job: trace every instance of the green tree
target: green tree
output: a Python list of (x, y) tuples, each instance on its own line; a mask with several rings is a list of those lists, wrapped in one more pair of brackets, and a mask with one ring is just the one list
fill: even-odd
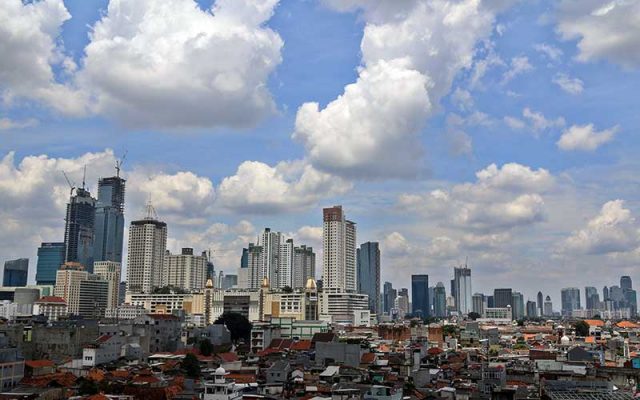
[(199, 351), (201, 355), (206, 356), (210, 356), (213, 352), (213, 345), (209, 339), (205, 338), (199, 341)]
[(230, 332), (232, 341), (236, 342), (241, 339), (248, 341), (251, 333), (252, 326), (248, 319), (239, 313), (234, 313), (228, 312), (221, 315), (213, 324), (221, 324), (225, 325)]
[(589, 336), (589, 325), (584, 321), (582, 320), (577, 322), (574, 326), (576, 332), (576, 336), (579, 336), (584, 337)]
[(189, 352), (185, 357), (182, 362), (182, 368), (185, 372), (187, 376), (192, 378), (196, 378), (200, 377), (201, 370), (200, 369), (200, 365), (199, 361), (195, 355)]

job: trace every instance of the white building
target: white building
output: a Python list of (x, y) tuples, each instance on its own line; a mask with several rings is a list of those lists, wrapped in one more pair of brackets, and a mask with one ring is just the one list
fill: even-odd
[(82, 367), (95, 367), (119, 359), (122, 353), (122, 347), (127, 344), (125, 336), (115, 335), (102, 335), (94, 343), (87, 345), (83, 348)]
[(148, 311), (151, 314), (171, 314), (175, 311), (179, 311), (183, 310), (185, 301), (192, 301), (193, 295), (191, 294), (156, 294), (134, 293), (127, 293), (125, 297), (125, 302), (131, 306), (136, 307), (141, 307)]
[(167, 233), (167, 224), (157, 220), (153, 208), (149, 205), (147, 208), (147, 215), (144, 219), (131, 222), (129, 233), (127, 280), (127, 292), (132, 293), (151, 293), (153, 288), (161, 285), (163, 276), (162, 271), (166, 249)]
[(94, 264), (94, 274), (96, 275), (108, 283), (108, 288), (107, 309), (113, 309), (118, 307), (119, 301), (119, 290), (121, 274), (121, 265), (119, 262), (109, 261), (96, 261)]
[(56, 321), (63, 317), (67, 316), (67, 305), (64, 299), (60, 297), (49, 296), (45, 296), (34, 302), (33, 315), (43, 315), (48, 318), (49, 321)]
[(134, 319), (140, 316), (149, 312), (149, 311), (142, 306), (139, 305), (123, 304), (115, 308), (107, 309), (105, 314), (106, 318), (109, 318), (121, 320), (127, 320)]
[(293, 286), (292, 278), (294, 265), (294, 247), (292, 239), (288, 239), (280, 244), (278, 258), (278, 267), (276, 272), (273, 277), (273, 278), (277, 280), (274, 285), (272, 282), (272, 288), (282, 288), (286, 286), (291, 287)]
[(323, 287), (330, 289), (340, 289), (346, 291), (357, 291), (356, 264), (356, 228), (355, 223), (347, 220), (341, 206), (336, 206), (323, 209)]
[(56, 284), (54, 290), (54, 296), (59, 297), (64, 299), (67, 305), (67, 312), (70, 314), (79, 314), (80, 296), (80, 283), (83, 281), (88, 279), (89, 273), (85, 271), (81, 264), (73, 262), (67, 262), (57, 271), (56, 278)]
[(325, 289), (318, 294), (320, 320), (331, 322), (347, 322), (353, 323), (355, 318), (353, 313), (365, 310), (369, 310), (369, 300), (368, 295), (364, 294), (344, 292), (342, 289)]
[(454, 294), (456, 310), (462, 315), (466, 315), (473, 311), (472, 289), (471, 282), (471, 270), (465, 266), (466, 267), (454, 268), (454, 284), (455, 294)]
[(205, 286), (207, 275), (207, 257), (205, 252), (200, 255), (193, 255), (193, 248), (183, 248), (180, 254), (174, 255), (167, 251), (164, 259), (163, 278), (162, 286), (170, 285), (187, 290), (202, 290)]

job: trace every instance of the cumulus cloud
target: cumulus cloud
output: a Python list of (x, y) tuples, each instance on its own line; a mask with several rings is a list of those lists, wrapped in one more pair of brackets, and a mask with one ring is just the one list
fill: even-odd
[(534, 45), (534, 49), (539, 52), (543, 54), (547, 57), (552, 61), (559, 61), (563, 54), (563, 51), (557, 47), (546, 43), (540, 43)]
[(253, 161), (245, 161), (239, 166), (235, 175), (223, 179), (218, 188), (218, 205), (230, 210), (247, 213), (275, 213), (304, 208), (315, 204), (322, 198), (345, 193), (351, 188), (351, 184), (341, 179), (319, 171), (308, 164), (300, 161), (292, 162), (282, 162), (273, 167), (261, 162)]
[(592, 123), (586, 125), (574, 125), (565, 130), (557, 143), (558, 148), (567, 151), (593, 151), (612, 140), (619, 129), (618, 125), (598, 132)]
[(510, 67), (508, 71), (504, 73), (502, 81), (503, 85), (504, 84), (508, 83), (516, 77), (525, 73), (532, 70), (533, 68), (529, 61), (528, 57), (524, 56), (513, 57), (510, 63)]
[(534, 170), (529, 167), (514, 163), (509, 163), (499, 168), (495, 163), (476, 173), (476, 182), (455, 185), (449, 189), (438, 189), (426, 194), (403, 194), (398, 197), (398, 207), (403, 210), (421, 213), (427, 217), (439, 219), (443, 227), (476, 231), (474, 235), (503, 233), (513, 228), (531, 225), (544, 220), (545, 216), (543, 194), (553, 186), (555, 180), (548, 171), (543, 169)]
[(561, 89), (570, 94), (575, 95), (582, 93), (584, 88), (584, 82), (578, 78), (573, 78), (564, 73), (559, 73), (554, 76), (552, 81), (561, 88)]
[(507, 116), (503, 118), (504, 123), (512, 129), (517, 130), (528, 128), (537, 136), (544, 132), (554, 128), (560, 128), (565, 126), (566, 122), (564, 118), (560, 117), (553, 119), (548, 118), (540, 112), (534, 111), (527, 107), (523, 109), (522, 115), (523, 119), (511, 116)]
[(58, 39), (62, 24), (71, 18), (62, 0), (46, 0), (31, 2), (24, 2), (20, 0), (5, 0), (0, 8), (0, 81), (0, 95), (4, 101), (9, 104), (16, 100), (27, 99), (41, 102), (65, 114), (78, 115), (85, 113), (85, 105), (83, 96), (69, 85), (58, 81), (54, 73), (54, 67), (59, 68), (64, 72), (73, 72), (76, 67), (72, 59), (64, 54), (64, 49)]
[(599, 214), (589, 221), (586, 227), (573, 232), (571, 236), (566, 239), (562, 247), (565, 252), (583, 254), (603, 254), (627, 252), (637, 249), (640, 244), (640, 231), (635, 219), (632, 215), (630, 210), (625, 207), (623, 200), (614, 200), (606, 203), (602, 206)]
[(640, 2), (632, 0), (612, 0), (605, 2), (598, 0), (562, 0), (557, 7), (557, 30), (563, 40), (577, 40), (577, 45), (579, 52), (577, 59), (584, 62), (604, 59), (628, 68), (635, 68), (640, 66), (640, 38), (638, 32), (638, 26), (640, 22)]
[(242, 127), (255, 125), (263, 117), (274, 110), (274, 104), (266, 85), (268, 77), (280, 62), (283, 43), (279, 35), (263, 25), (271, 16), (279, 0), (217, 0), (210, 10), (201, 10), (193, 0), (112, 0), (103, 16), (95, 25), (90, 35), (90, 42), (85, 49), (84, 68), (78, 73), (78, 81), (92, 94), (94, 112), (110, 116), (127, 125), (161, 127), (202, 127), (223, 126)]
[(461, 69), (471, 67), (475, 45), (491, 34), (496, 12), (495, 2), (483, 3), (471, 0), (457, 2), (445, 1), (405, 0), (390, 2), (362, 0), (338, 1), (326, 0), (327, 4), (340, 11), (362, 9), (366, 24), (361, 46), (362, 62), (357, 81), (345, 87), (344, 93), (323, 109), (316, 103), (304, 103), (298, 111), (293, 137), (304, 145), (311, 163), (319, 169), (343, 176), (374, 179), (379, 178), (405, 178), (418, 176), (421, 165), (423, 150), (418, 139), (423, 123), (450, 88), (455, 76)]

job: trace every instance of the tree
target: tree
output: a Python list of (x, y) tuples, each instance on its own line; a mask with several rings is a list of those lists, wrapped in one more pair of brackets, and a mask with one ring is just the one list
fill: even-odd
[(479, 313), (474, 312), (470, 312), (468, 315), (468, 318), (474, 321), (481, 317)]
[(206, 356), (210, 356), (213, 352), (213, 345), (209, 339), (205, 338), (199, 341), (199, 351), (201, 355)]
[(578, 321), (574, 326), (576, 332), (576, 336), (579, 336), (584, 337), (589, 336), (589, 324), (584, 321)]
[(187, 376), (192, 378), (196, 378), (200, 377), (201, 370), (200, 369), (200, 365), (199, 361), (195, 355), (191, 353), (187, 353), (185, 357), (182, 362), (182, 368), (185, 372)]
[(282, 292), (285, 293), (293, 293), (293, 289), (289, 286), (285, 286), (282, 288)]
[(248, 319), (242, 315), (237, 313), (226, 312), (217, 319), (213, 324), (221, 324), (226, 325), (227, 329), (229, 329), (231, 336), (231, 340), (236, 343), (238, 340), (243, 339), (247, 342), (249, 341), (252, 326)]
[(79, 384), (78, 393), (81, 395), (93, 395), (98, 393), (99, 389), (97, 383), (92, 380), (86, 379), (82, 379)]

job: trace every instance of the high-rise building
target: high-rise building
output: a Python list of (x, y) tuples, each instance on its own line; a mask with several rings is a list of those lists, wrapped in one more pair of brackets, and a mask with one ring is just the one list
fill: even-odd
[(628, 290), (632, 289), (632, 281), (630, 276), (622, 276), (620, 279), (620, 287), (624, 290)]
[(248, 276), (248, 288), (253, 289), (259, 289), (261, 285), (262, 280), (261, 278), (262, 274), (263, 256), (263, 247), (252, 243), (250, 243), (247, 250)]
[(105, 316), (105, 312), (108, 307), (109, 293), (109, 282), (101, 279), (96, 275), (92, 274), (88, 274), (87, 278), (80, 281), (78, 288), (78, 315), (88, 319), (99, 319)]
[(544, 316), (552, 316), (553, 314), (553, 309), (552, 302), (550, 296), (546, 296), (544, 304), (543, 313)]
[(586, 288), (585, 286), (585, 301), (586, 309), (589, 310), (594, 310), (598, 309), (600, 300), (599, 299), (599, 295), (596, 288), (591, 286), (587, 286)]
[(609, 289), (607, 286), (604, 286), (603, 289), (603, 301), (607, 301), (610, 300)]
[(89, 274), (80, 263), (74, 262), (67, 262), (60, 267), (61, 268), (57, 271), (56, 282), (54, 290), (54, 296), (63, 298), (66, 301), (68, 313), (74, 315), (79, 315), (80, 296), (80, 282), (88, 279)]
[(486, 298), (487, 308), (494, 308), (495, 306), (494, 296), (492, 295), (487, 295)]
[[(237, 273), (238, 279), (238, 288), (246, 289), (250, 287), (249, 284), (249, 252), (248, 248), (243, 248), (241, 257), (240, 262), (240, 266)], [(212, 271), (212, 275), (208, 274), (208, 279), (215, 279), (215, 272)]]
[(65, 222), (65, 262), (78, 262), (89, 272), (93, 272), (94, 242), (95, 206), (96, 201), (91, 195), (89, 191), (85, 189), (83, 183), (83, 187), (76, 189), (75, 194), (71, 196), (67, 206)]
[(154, 288), (162, 285), (164, 260), (166, 250), (167, 234), (167, 224), (158, 220), (152, 207), (148, 204), (146, 217), (140, 220), (132, 221), (129, 230), (128, 257), (127, 280), (127, 292), (132, 293), (151, 293)]
[(472, 297), (473, 308), (473, 312), (476, 313), (481, 316), (484, 314), (485, 304), (485, 295), (481, 293), (475, 293)]
[(3, 286), (8, 287), (21, 287), (27, 285), (28, 273), (29, 259), (25, 258), (21, 258), (19, 259), (6, 261), (4, 265)]
[(300, 289), (305, 288), (310, 278), (315, 281), (315, 264), (316, 258), (312, 247), (308, 247), (304, 245), (294, 247), (293, 271), (292, 282), (292, 287), (295, 289)]
[(398, 319), (404, 319), (405, 315), (410, 312), (409, 304), (408, 289), (401, 289), (398, 293), (394, 302), (394, 309), (396, 310)]
[(396, 291), (390, 282), (385, 282), (383, 286), (383, 311), (389, 315), (394, 306), (395, 299), (397, 295)]
[(106, 309), (114, 309), (118, 307), (120, 303), (120, 291), (121, 265), (119, 262), (111, 261), (94, 261), (94, 272), (97, 277), (107, 282), (108, 289)]
[(65, 248), (64, 242), (43, 242), (39, 248), (37, 253), (38, 255), (36, 271), (36, 283), (39, 285), (55, 285), (57, 271), (64, 262)]
[(537, 295), (537, 311), (539, 316), (541, 316), (543, 315), (544, 305), (544, 299), (543, 295), (541, 291), (539, 291)]
[(94, 237), (95, 235), (94, 248), (94, 261), (112, 261), (120, 263), (122, 262), (123, 241), (125, 224), (124, 218), (125, 180), (118, 176), (106, 178), (100, 178), (98, 185), (98, 195), (95, 212)]
[(426, 318), (431, 316), (429, 298), (429, 277), (425, 274), (420, 275), (412, 275), (412, 313), (415, 317)]
[(513, 319), (518, 320), (524, 318), (525, 314), (525, 308), (524, 297), (522, 293), (518, 292), (512, 292), (512, 300), (511, 304), (512, 308), (512, 315)]
[(472, 303), (471, 270), (465, 266), (466, 267), (454, 268), (455, 304), (455, 309), (461, 314), (465, 315), (472, 311), (473, 304)]
[(381, 264), (379, 245), (377, 242), (366, 242), (357, 249), (357, 277), (358, 293), (369, 295), (369, 308), (373, 315), (382, 312), (379, 304), (380, 282), (380, 276)]
[(356, 260), (356, 227), (354, 222), (347, 220), (343, 211), (342, 206), (336, 206), (323, 209), (323, 284), (325, 289), (338, 289), (348, 291), (357, 291)]
[(293, 239), (288, 239), (280, 243), (277, 264), (277, 268), (273, 277), (272, 283), (272, 287), (278, 288), (293, 287), (294, 252), (294, 248)]
[(204, 289), (207, 280), (206, 273), (207, 257), (205, 251), (200, 255), (194, 255), (193, 248), (182, 248), (181, 253), (174, 255), (167, 251), (164, 258), (163, 277), (161, 286), (165, 286), (169, 285), (190, 291), (199, 291)]
[(527, 317), (532, 318), (538, 317), (539, 315), (538, 311), (537, 302), (528, 300), (526, 304), (526, 311)]
[(574, 310), (578, 310), (581, 308), (580, 303), (580, 289), (573, 287), (575, 288), (563, 288), (561, 291), (561, 309), (562, 315), (570, 316)]
[(444, 285), (442, 282), (438, 282), (434, 290), (434, 313), (436, 317), (442, 318), (447, 316), (446, 295), (446, 290)]
[(494, 289), (494, 308), (503, 308), (509, 306), (513, 306), (513, 292), (511, 288), (501, 288), (497, 289)]
[(636, 291), (632, 287), (632, 281), (630, 276), (622, 276), (620, 279), (620, 286), (623, 292), (625, 307), (629, 308), (630, 314), (634, 318), (637, 314), (637, 300)]

